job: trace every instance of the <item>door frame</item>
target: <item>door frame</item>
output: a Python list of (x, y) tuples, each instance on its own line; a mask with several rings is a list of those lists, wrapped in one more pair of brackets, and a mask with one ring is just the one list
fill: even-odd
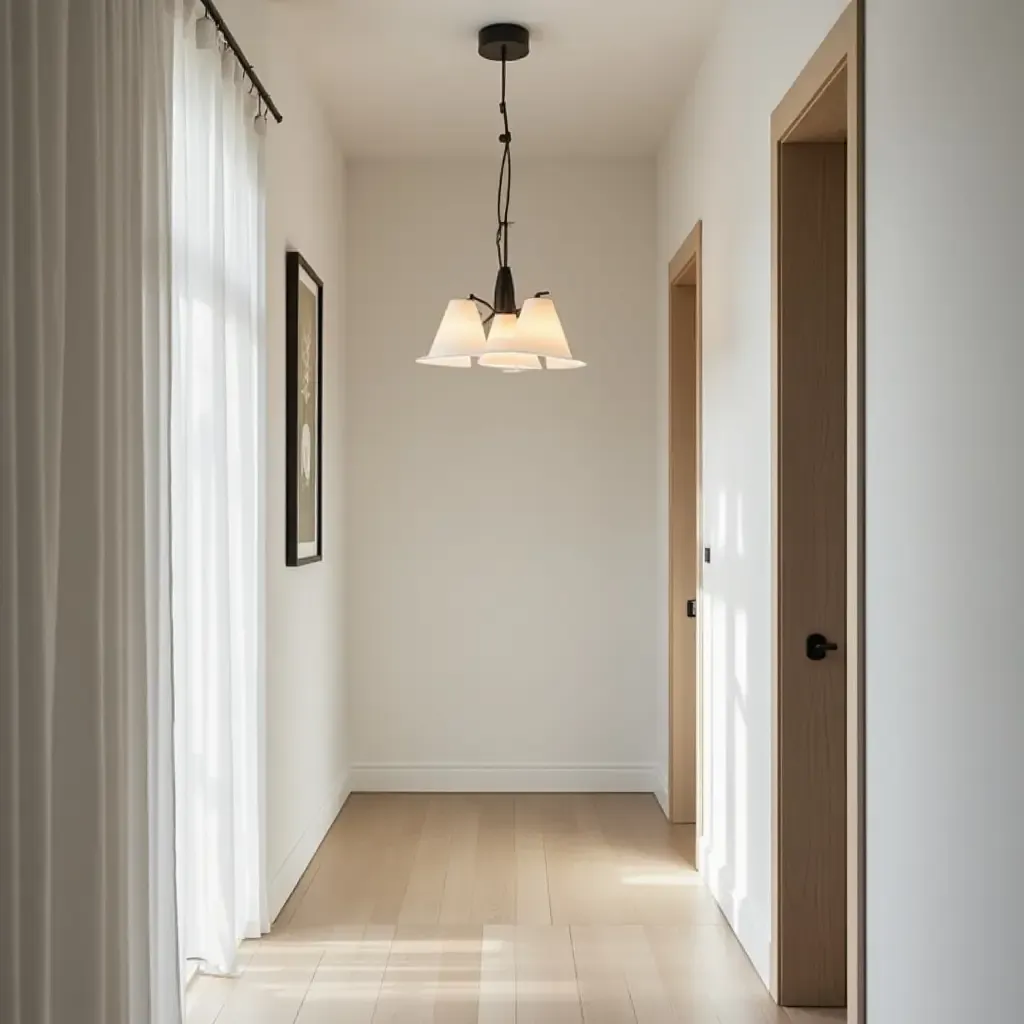
[(701, 748), (702, 666), (700, 619), (687, 617), (686, 601), (694, 599), (699, 616), (702, 590), (702, 440), (701, 417), (702, 360), (702, 221), (697, 222), (671, 261), (668, 270), (669, 316), (669, 745), (668, 809), (671, 822), (695, 824), (697, 852), (702, 831), (702, 755)]
[(779, 247), (779, 159), (781, 146), (791, 137), (814, 102), (845, 68), (847, 76), (847, 488), (847, 717), (847, 1024), (863, 1024), (865, 1017), (865, 968), (864, 637), (864, 198), (863, 154), (864, 150), (863, 0), (852, 0), (771, 117), (772, 230), (772, 344), (771, 348), (772, 640), (771, 916), (772, 920), (770, 990), (778, 1001), (779, 979), (779, 627), (779, 336), (780, 314)]

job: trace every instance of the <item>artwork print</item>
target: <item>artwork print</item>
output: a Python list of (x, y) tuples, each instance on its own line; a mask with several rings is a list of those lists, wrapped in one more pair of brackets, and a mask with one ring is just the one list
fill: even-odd
[(322, 508), (322, 332), (323, 286), (321, 280), (298, 252), (287, 253), (286, 272), (287, 416), (288, 420), (286, 444), (287, 506), (286, 564), (296, 567), (322, 558), (321, 512)]

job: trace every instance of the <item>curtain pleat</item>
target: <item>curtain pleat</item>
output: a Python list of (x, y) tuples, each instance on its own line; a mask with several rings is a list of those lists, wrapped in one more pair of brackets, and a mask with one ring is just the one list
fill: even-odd
[(175, 926), (167, 521), (169, 285), (168, 184), (171, 20), (153, 0), (0, 0), (0, 483), (0, 768), (0, 1020), (36, 1024), (114, 1024), (179, 1020)]

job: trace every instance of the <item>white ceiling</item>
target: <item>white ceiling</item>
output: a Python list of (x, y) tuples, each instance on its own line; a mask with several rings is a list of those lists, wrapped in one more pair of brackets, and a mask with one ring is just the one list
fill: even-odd
[(523, 61), (509, 65), (508, 99), (514, 154), (548, 155), (653, 153), (660, 143), (681, 96), (692, 77), (723, 0), (279, 0), (288, 11), (297, 46), (336, 123), (345, 154), (352, 157), (498, 154), (500, 69), (476, 54), (477, 28), (492, 21), (518, 21), (532, 30), (531, 54)]

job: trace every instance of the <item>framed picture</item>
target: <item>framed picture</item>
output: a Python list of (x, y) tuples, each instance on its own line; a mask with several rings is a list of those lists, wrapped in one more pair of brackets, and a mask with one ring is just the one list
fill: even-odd
[(286, 565), (299, 566), (322, 559), (322, 400), (323, 336), (323, 283), (306, 261), (297, 251), (287, 251), (286, 259)]

